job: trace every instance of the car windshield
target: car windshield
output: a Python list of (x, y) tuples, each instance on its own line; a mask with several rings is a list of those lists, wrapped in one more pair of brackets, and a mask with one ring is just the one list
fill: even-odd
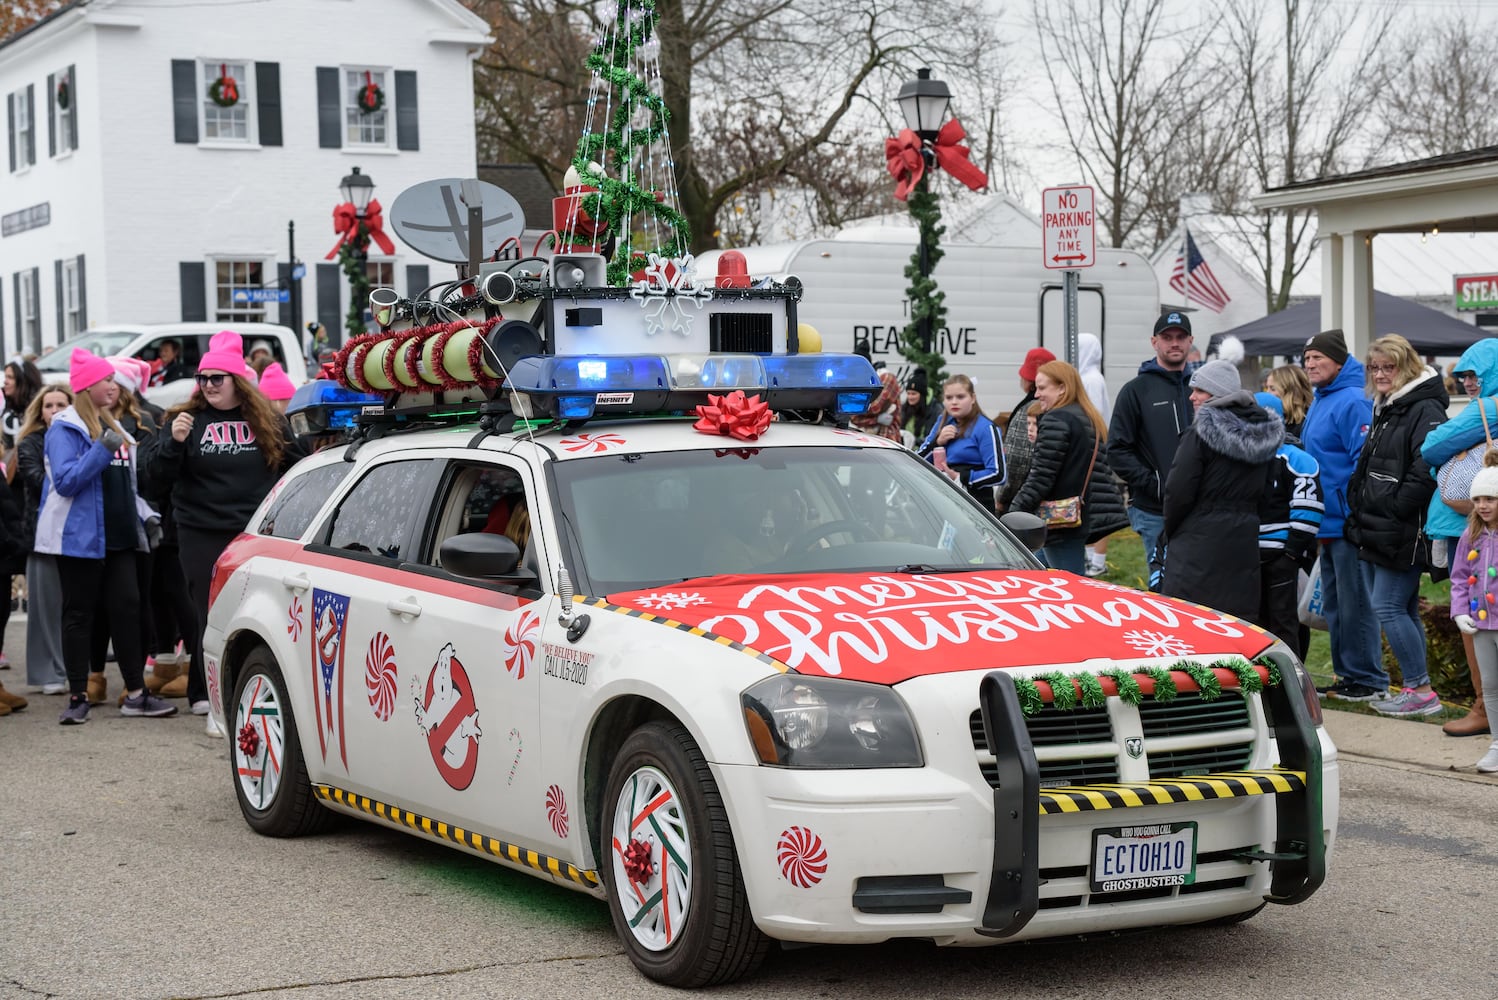
[(93, 331), (64, 341), (36, 362), (38, 369), (44, 372), (68, 372), (73, 349), (83, 349), (99, 356), (111, 356), (126, 348), (139, 334), (128, 331)]
[(750, 448), (614, 455), (554, 463), (559, 500), (579, 567), (578, 576), (595, 594), (608, 594), (719, 574), (879, 572), (942, 572), (1035, 566), (1031, 556), (986, 513), (920, 459), (905, 450), (825, 447), (759, 449)]

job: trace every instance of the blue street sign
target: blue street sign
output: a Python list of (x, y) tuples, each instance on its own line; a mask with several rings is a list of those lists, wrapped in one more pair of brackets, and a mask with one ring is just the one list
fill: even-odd
[(291, 276), (292, 280), (301, 280), (304, 278), (306, 271), (305, 265), (301, 263), (296, 263), (291, 270)]
[(290, 298), (289, 290), (285, 289), (267, 288), (269, 289), (237, 289), (232, 294), (232, 300), (238, 303), (288, 302)]

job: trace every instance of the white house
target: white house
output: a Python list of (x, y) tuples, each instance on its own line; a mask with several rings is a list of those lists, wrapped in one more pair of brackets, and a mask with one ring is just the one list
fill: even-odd
[[(245, 302), (247, 290), (290, 284), (289, 243), (293, 224), (296, 256), (308, 265), (298, 288), (301, 319), (319, 318), (338, 337), (347, 303), (348, 285), (338, 265), (323, 258), (337, 240), (332, 218), (341, 179), (357, 167), (375, 182), (374, 197), (388, 207), (405, 187), (435, 177), (472, 176), (476, 163), (472, 62), (488, 42), (488, 25), (455, 0), (201, 0), (187, 5), (124, 0), (77, 0), (0, 45), (0, 94), (4, 95), (9, 157), (0, 162), (0, 335), (5, 353), (36, 352), (101, 322), (256, 321), (292, 323), (292, 303)], [(371, 246), (371, 278), (409, 292), (446, 275), (397, 241), (393, 256)], [(374, 98), (379, 110), (360, 110), (361, 93)]]

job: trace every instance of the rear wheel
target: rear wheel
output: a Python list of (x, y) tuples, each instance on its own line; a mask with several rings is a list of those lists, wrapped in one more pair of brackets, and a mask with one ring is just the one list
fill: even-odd
[(732, 981), (753, 971), (763, 961), (770, 942), (754, 925), (726, 814), (706, 760), (690, 735), (679, 724), (654, 722), (637, 729), (626, 741), (610, 770), (600, 848), (614, 925), (633, 963), (647, 977), (672, 986), (690, 988)]
[(326, 827), (333, 815), (317, 802), (311, 787), (284, 681), (275, 660), (267, 649), (259, 646), (250, 653), (239, 672), (229, 715), (232, 771), (235, 791), (242, 813), (253, 830), (266, 836), (289, 837), (311, 833)]

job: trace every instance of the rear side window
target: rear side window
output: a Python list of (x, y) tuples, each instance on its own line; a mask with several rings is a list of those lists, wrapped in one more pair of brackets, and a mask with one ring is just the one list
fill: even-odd
[(429, 503), (433, 459), (388, 462), (372, 468), (345, 497), (334, 513), (327, 542), (331, 548), (353, 553), (376, 556), (397, 562), (409, 558), (405, 550), (412, 535), (412, 526), (419, 513), (425, 523), (425, 509)]
[(314, 469), (291, 479), (271, 504), (256, 530), (258, 534), (282, 538), (297, 539), (304, 535), (316, 514), (352, 468), (351, 463), (339, 462)]

